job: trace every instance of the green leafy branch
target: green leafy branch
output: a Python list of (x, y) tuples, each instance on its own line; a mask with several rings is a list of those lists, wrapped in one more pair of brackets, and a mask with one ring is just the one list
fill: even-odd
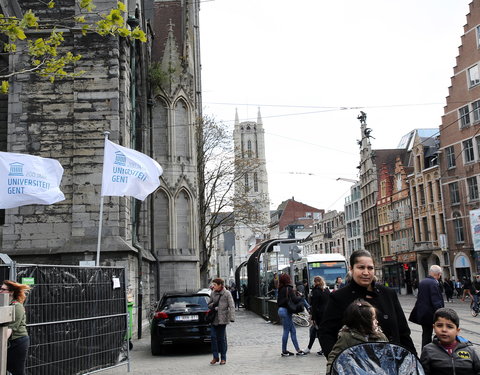
[[(5, 74), (0, 76), (3, 80), (0, 85), (0, 93), (7, 93), (9, 86), (7, 79), (17, 74), (28, 72), (34, 72), (40, 76), (49, 78), (52, 83), (58, 78), (74, 77), (81, 75), (85, 71), (71, 72), (66, 69), (81, 59), (81, 55), (70, 52), (61, 52), (61, 47), (64, 42), (63, 32), (59, 32), (55, 26), (47, 38), (39, 37), (29, 37), (29, 31), (38, 30), (40, 21), (32, 11), (28, 10), (21, 19), (14, 17), (7, 17), (0, 13), (0, 35), (5, 36), (2, 48), (4, 53), (18, 53), (17, 48), (18, 41), (26, 41), (28, 47), (27, 52), (30, 58), (30, 68)], [(127, 29), (124, 15), (127, 11), (124, 2), (117, 1), (117, 7), (112, 9), (107, 13), (94, 13), (95, 6), (92, 0), (77, 0), (81, 15), (73, 18), (76, 25), (80, 25), (83, 36), (90, 32), (103, 36), (111, 35), (138, 40), (142, 42), (147, 42), (146, 33), (137, 26), (133, 30)], [(97, 15), (101, 20), (91, 23), (87, 22), (85, 17), (92, 14)], [(51, 9), (55, 7), (55, 2), (52, 0), (48, 2), (41, 2)]]

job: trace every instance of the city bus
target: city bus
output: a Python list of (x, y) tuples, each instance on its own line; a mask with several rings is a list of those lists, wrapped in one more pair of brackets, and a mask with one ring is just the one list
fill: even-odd
[(343, 255), (336, 253), (332, 253), (330, 254), (313, 254), (301, 257), (302, 259), (293, 263), (294, 272), (293, 272), (295, 283), (304, 280), (308, 280), (309, 287), (311, 288), (313, 284), (313, 278), (316, 276), (322, 276), (330, 290), (333, 289), (337, 277), (341, 277), (344, 281), (348, 271), (347, 261)]

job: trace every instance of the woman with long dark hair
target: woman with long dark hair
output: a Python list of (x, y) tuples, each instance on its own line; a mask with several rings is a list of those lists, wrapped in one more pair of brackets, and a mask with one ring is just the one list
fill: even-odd
[(342, 323), (346, 309), (355, 299), (360, 298), (368, 302), (376, 309), (378, 322), (383, 332), (391, 343), (402, 345), (409, 349), (412, 353), (416, 354), (416, 350), (410, 335), (410, 330), (396, 292), (392, 289), (376, 283), (374, 262), (370, 252), (363, 250), (355, 250), (350, 257), (350, 271), (352, 278), (348, 284), (342, 288), (330, 294), (326, 309), (324, 313), (322, 321), (319, 328), (319, 335), (324, 354), (327, 358), (337, 340), (338, 333), (342, 326)]
[(26, 298), (25, 292), (30, 289), (28, 285), (21, 284), (10, 280), (5, 280), (0, 288), (0, 293), (8, 293), (10, 297), (10, 305), (13, 305), (15, 310), (15, 321), (8, 325), (8, 340), (7, 363), (7, 371), (14, 375), (25, 375), (25, 366), (29, 344), (30, 342), (26, 326), (26, 316), (23, 304)]
[(290, 276), (287, 274), (282, 274), (279, 278), (279, 283), (277, 303), (278, 307), (278, 314), (282, 322), (283, 327), (282, 346), (282, 351), (281, 356), (285, 357), (294, 355), (294, 353), (288, 351), (287, 348), (288, 337), (290, 336), (296, 351), (296, 355), (306, 355), (300, 348), (296, 336), (296, 329), (292, 320), (292, 313), (288, 309), (288, 302), (290, 298), (294, 303), (298, 303), (302, 298), (297, 296), (294, 292)]

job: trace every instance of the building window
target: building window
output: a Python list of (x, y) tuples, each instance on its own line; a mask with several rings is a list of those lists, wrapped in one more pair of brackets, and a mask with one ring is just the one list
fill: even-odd
[(454, 182), (450, 184), (449, 183), (450, 194), (450, 198), (451, 204), (456, 204), (460, 203), (460, 198), (458, 186), (458, 182)]
[(454, 146), (450, 146), (445, 149), (446, 153), (446, 156), (447, 168), (454, 168), (456, 165), (456, 160), (454, 150)]
[(420, 205), (425, 205), (425, 196), (424, 185), (422, 184), (421, 183), (418, 187), (418, 188), (420, 195)]
[(477, 154), (477, 159), (479, 159), (480, 161), (480, 135), (475, 137), (476, 146)]
[(477, 181), (477, 177), (475, 176), (476, 177), (467, 178), (467, 182), (469, 198), (471, 200), (475, 200), (479, 198), (478, 186)]
[(249, 181), (248, 174), (245, 174), (245, 191), (248, 192), (249, 190)]
[(252, 145), (251, 140), (248, 140), (247, 145), (247, 157), (250, 158), (252, 157)]
[(459, 214), (457, 213), (453, 213), (454, 218), (453, 222), (454, 226), (455, 236), (456, 243), (463, 243), (464, 241), (464, 233), (463, 222)]
[(462, 128), (469, 127), (470, 125), (470, 120), (469, 107), (468, 105), (459, 109), (460, 127)]
[(479, 69), (478, 65), (474, 65), (474, 66), (468, 69), (469, 87), (472, 87), (478, 85), (480, 82), (480, 78)]
[(480, 26), (477, 26), (476, 29), (477, 43), (477, 47), (480, 48)]
[(473, 119), (474, 123), (479, 122), (480, 122), (480, 100), (478, 100), (472, 103), (472, 107)]
[(258, 177), (256, 172), (255, 172), (253, 177), (254, 181), (253, 180), (254, 184), (254, 191), (257, 192), (258, 192)]
[(469, 139), (462, 142), (463, 146), (464, 155), (465, 161), (465, 163), (473, 162), (475, 159), (474, 154), (473, 143), (472, 139)]

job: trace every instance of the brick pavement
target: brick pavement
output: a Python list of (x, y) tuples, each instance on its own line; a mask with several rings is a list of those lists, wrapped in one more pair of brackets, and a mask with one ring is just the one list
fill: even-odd
[[(176, 348), (162, 356), (154, 357), (150, 354), (150, 340), (148, 330), (141, 340), (134, 340), (134, 348), (131, 354), (131, 373), (137, 375), (155, 374), (185, 374), (206, 375), (218, 374), (227, 375), (232, 374), (277, 375), (311, 375), (325, 374), (326, 358), (310, 354), (304, 357), (280, 357), (281, 346), (282, 326), (266, 322), (255, 314), (242, 310), (237, 313), (237, 321), (227, 327), (228, 345), (227, 362), (225, 366), (209, 365), (211, 355), (209, 351), (196, 348), (186, 347)], [(467, 303), (457, 300), (446, 305), (459, 313), (463, 330), (463, 335), (473, 342), (480, 343), (480, 332), (477, 327), (480, 322), (480, 316), (474, 318), (470, 315)], [(416, 300), (413, 296), (401, 296), (400, 300), (407, 318)], [(308, 328), (297, 327), (297, 335), (302, 350), (308, 343)], [(420, 351), (421, 333), (421, 327), (411, 323), (412, 339)], [(125, 366), (101, 372), (108, 375), (127, 373)], [(319, 350), (318, 340), (314, 345), (312, 353)], [(293, 349), (289, 340), (289, 350)]]

